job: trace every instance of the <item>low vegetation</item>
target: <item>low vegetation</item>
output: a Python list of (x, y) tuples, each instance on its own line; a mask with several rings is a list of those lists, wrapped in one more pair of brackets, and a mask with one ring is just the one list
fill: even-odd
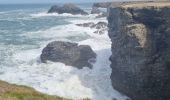
[(0, 81), (0, 100), (68, 100), (60, 97), (54, 96), (52, 96), (40, 93), (31, 88), (23, 86), (21, 86), (10, 84), (6, 82)]

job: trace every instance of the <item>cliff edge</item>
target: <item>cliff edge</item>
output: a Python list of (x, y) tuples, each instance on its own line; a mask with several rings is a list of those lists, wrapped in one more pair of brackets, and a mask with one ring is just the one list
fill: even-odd
[(111, 78), (113, 87), (121, 92), (126, 94), (134, 100), (170, 100), (170, 2), (150, 2), (122, 4), (117, 7), (111, 7), (109, 10), (108, 23), (109, 31), (109, 35), (111, 39), (112, 43), (112, 55), (110, 58), (111, 62), (112, 72)]

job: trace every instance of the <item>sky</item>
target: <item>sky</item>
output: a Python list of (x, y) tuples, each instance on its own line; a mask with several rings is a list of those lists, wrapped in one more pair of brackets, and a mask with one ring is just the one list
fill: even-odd
[[(59, 3), (63, 2), (61, 3), (70, 2), (79, 2), (77, 3), (86, 2), (96, 2), (109, 1), (116, 1), (114, 0), (0, 0), (0, 4), (12, 4), (25, 3)], [(117, 1), (122, 1), (120, 0), (119, 0)]]

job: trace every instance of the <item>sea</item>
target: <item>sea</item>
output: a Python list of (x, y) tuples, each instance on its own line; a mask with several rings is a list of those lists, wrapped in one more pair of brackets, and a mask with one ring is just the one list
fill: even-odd
[[(92, 100), (111, 100), (114, 98), (118, 100), (126, 100), (127, 97), (114, 89), (112, 87), (110, 78), (111, 72), (109, 57), (111, 56), (111, 42), (108, 36), (107, 32), (101, 35), (93, 33), (96, 29), (85, 28), (74, 25), (88, 22), (92, 22), (96, 23), (102, 21), (107, 22), (106, 18), (101, 18), (95, 19), (96, 15), (91, 14), (85, 16), (81, 15), (61, 14), (47, 14), (48, 10), (54, 4), (1, 4), (0, 7), (0, 80), (19, 85), (23, 85), (31, 87), (38, 91), (46, 94), (59, 96), (75, 100), (81, 100), (84, 98), (89, 98)], [(97, 55), (97, 62), (93, 66), (93, 70), (86, 67), (82, 69), (78, 69), (74, 67), (59, 63), (48, 62), (47, 64), (41, 63), (40, 58), (41, 53), (43, 49), (46, 45), (53, 41), (62, 41), (75, 42), (81, 45), (89, 45), (94, 51)], [(85, 11), (90, 12), (92, 4), (79, 4)]]

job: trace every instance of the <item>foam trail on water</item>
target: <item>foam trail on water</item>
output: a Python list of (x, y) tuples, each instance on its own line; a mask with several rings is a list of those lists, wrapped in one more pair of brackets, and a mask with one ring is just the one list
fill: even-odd
[(41, 12), (39, 13), (31, 14), (29, 15), (35, 18), (44, 17), (56, 16), (61, 17), (93, 17), (93, 18), (98, 15), (96, 14), (82, 15), (81, 14), (77, 15), (74, 15), (67, 13), (60, 14), (56, 13), (49, 13), (45, 12)]
[[(12, 67), (2, 67), (2, 74), (0, 74), (0, 79), (6, 81), (17, 84), (24, 85), (32, 87), (41, 92), (53, 95), (56, 95), (76, 100), (84, 98), (90, 98), (93, 100), (112, 100), (114, 97), (118, 100), (125, 100), (127, 97), (121, 94), (112, 88), (110, 77), (111, 71), (109, 58), (111, 54), (111, 43), (109, 38), (107, 34), (100, 35), (92, 33), (95, 31), (94, 29), (79, 27), (75, 25), (78, 21), (79, 23), (84, 22), (88, 19), (74, 19), (70, 20), (70, 24), (53, 27), (49, 29), (45, 30), (41, 30), (34, 32), (26, 32), (20, 35), (29, 38), (35, 38), (40, 40), (35, 44), (39, 46), (38, 47), (25, 50), (26, 49), (20, 49), (14, 50), (15, 52), (10, 59), (11, 59), (11, 63), (14, 63)], [(73, 42), (76, 42), (80, 45), (90, 45), (97, 55), (97, 62), (93, 65), (93, 69), (86, 68), (86, 67), (80, 70), (75, 68), (71, 66), (67, 66), (61, 63), (55, 63), (49, 62), (46, 64), (40, 63), (40, 55), (43, 48), (50, 42), (55, 40), (61, 40)], [(92, 19), (88, 21), (93, 21), (96, 23), (101, 20), (104, 21), (104, 19)], [(41, 17), (45, 15), (40, 15)]]

